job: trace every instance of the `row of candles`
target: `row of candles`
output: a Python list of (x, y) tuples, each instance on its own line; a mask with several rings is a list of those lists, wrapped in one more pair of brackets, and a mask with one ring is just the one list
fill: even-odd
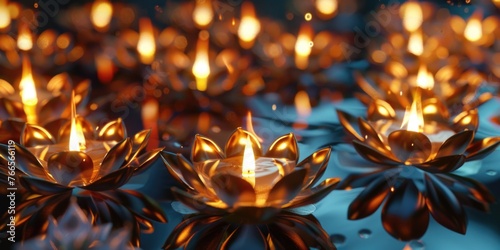
[[(3, 125), (13, 117), (25, 119), (19, 135), (13, 135), (21, 140), (16, 146), (23, 163), (19, 165), (23, 187), (41, 196), (27, 198), (25, 208), (34, 205), (46, 207), (48, 213), (55, 216), (68, 205), (68, 192), (77, 197), (78, 204), (95, 203), (82, 207), (94, 223), (116, 222), (121, 219), (129, 218), (151, 230), (151, 220), (167, 222), (163, 211), (137, 193), (117, 190), (134, 175), (139, 174), (158, 157), (162, 158), (171, 176), (182, 184), (183, 189), (173, 188), (174, 197), (199, 213), (223, 217), (226, 229), (235, 224), (273, 224), (272, 219), (280, 220), (288, 216), (287, 211), (318, 202), (336, 188), (356, 188), (356, 177), (349, 178), (340, 184), (339, 178), (329, 178), (317, 185), (328, 164), (331, 148), (322, 148), (300, 162), (295, 134), (287, 134), (275, 140), (264, 153), (258, 135), (238, 128), (229, 138), (223, 150), (211, 139), (201, 136), (195, 136), (190, 161), (179, 153), (163, 151), (153, 144), (144, 154), (148, 140), (159, 136), (157, 120), (160, 104), (156, 98), (149, 98), (143, 107), (144, 128), (154, 128), (129, 137), (121, 119), (115, 120), (96, 129), (82, 117), (77, 115), (77, 106), (81, 106), (83, 111), (97, 109), (91, 105), (86, 107), (88, 81), (74, 86), (76, 93), (68, 85), (68, 77), (50, 80), (43, 90), (36, 82), (31, 70), (30, 59), (33, 36), (25, 26), (19, 33), (16, 46), (22, 51), (22, 76), (16, 91), (8, 82), (1, 82), (5, 95)], [(445, 213), (447, 206), (442, 206), (430, 190), (442, 195), (443, 181), (432, 174), (452, 172), (468, 160), (478, 159), (493, 151), (499, 142), (499, 138), (487, 138), (473, 143), (478, 116), (474, 109), (492, 96), (484, 94), (475, 104), (467, 105), (460, 112), (452, 113), (445, 101), (451, 96), (447, 90), (436, 91), (434, 77), (425, 64), (424, 52), (427, 48), (421, 29), (423, 24), (423, 5), (412, 1), (402, 5), (403, 26), (409, 37), (407, 51), (419, 58), (417, 77), (398, 86), (383, 84), (375, 86), (360, 77), (359, 85), (369, 96), (358, 96), (368, 107), (368, 121), (357, 119), (342, 111), (338, 111), (340, 123), (354, 139), (353, 145), (360, 155), (373, 162), (393, 167), (392, 176), (400, 175), (404, 181), (382, 188), (381, 194), (389, 197), (387, 203), (406, 192), (415, 195), (416, 208), (426, 210), (421, 220), (423, 224), (399, 220), (401, 216), (392, 210), (382, 213), (397, 219), (383, 218), (384, 228), (394, 237), (405, 241), (421, 237), (427, 227), (429, 212), (440, 223), (457, 232), (464, 232), (462, 219), (454, 218), (459, 223), (453, 224)], [(212, 35), (207, 28), (215, 26), (214, 13), (210, 1), (197, 1), (193, 10), (193, 20), (198, 32), (194, 57), (179, 50), (190, 63), (190, 72), (195, 84), (191, 88), (202, 93), (210, 88), (212, 71), (209, 46)], [(159, 42), (155, 41), (155, 28), (149, 19), (143, 18), (139, 20), (139, 33), (122, 32), (126, 46), (135, 45), (138, 61), (154, 68), (158, 55), (158, 45), (177, 46), (180, 42), (168, 35), (179, 31), (167, 28), (158, 34)], [(294, 64), (297, 69), (307, 71), (311, 52), (321, 39), (313, 36), (312, 26), (306, 24), (301, 27), (297, 36), (289, 36), (283, 43), (284, 48), (294, 52)], [(247, 2), (242, 5), (242, 16), (236, 31), (242, 51), (254, 48), (262, 25), (256, 17), (254, 6)], [(93, 3), (89, 17), (98, 32), (106, 33), (111, 29), (114, 5), (107, 1), (100, 0)], [(370, 215), (384, 201), (379, 194), (365, 193), (350, 206), (349, 217), (355, 220)], [(474, 188), (449, 177), (475, 196), (470, 198), (485, 207), (492, 201), (489, 192), (479, 184)], [(463, 31), (465, 39), (479, 46), (483, 35), (477, 33), (478, 17), (472, 17)], [(112, 79), (113, 64), (108, 57), (96, 57), (99, 80)], [(318, 17), (332, 18), (338, 6), (336, 1), (316, 0)], [(292, 243), (278, 240), (277, 232), (268, 232), (257, 226), (260, 233), (270, 235), (267, 244), (285, 245), (305, 243), (304, 236), (290, 228), (285, 229), (302, 239)], [(177, 248), (190, 240), (180, 232), (195, 234), (188, 226), (176, 228), (178, 237), (167, 240), (168, 247)], [(296, 94), (297, 109), (303, 118), (310, 113), (308, 94), (302, 91)], [(316, 245), (325, 248), (334, 247), (319, 225)], [(39, 214), (31, 214), (23, 218), (19, 212), (17, 222), (26, 226), (40, 220)], [(50, 200), (62, 207), (49, 206), (41, 197), (55, 191), (61, 196), (59, 200)], [(419, 181), (425, 178), (427, 193), (416, 191), (418, 187), (407, 179)], [(404, 176), (402, 168), (418, 168), (422, 175)], [(221, 61), (230, 76), (235, 67), (223, 56)], [(463, 198), (458, 190), (452, 190), (455, 196), (445, 198), (445, 202)], [(130, 206), (130, 196), (140, 200), (143, 207)], [(40, 114), (57, 106), (57, 114), (50, 117)], [(376, 63), (384, 63), (379, 58), (381, 49), (370, 54)], [(62, 47), (70, 41), (59, 36), (56, 43)], [(430, 202), (427, 209), (419, 200), (426, 195)], [(8, 151), (2, 153), (2, 164), (6, 164)], [(10, 21), (0, 20), (1, 27), (8, 27)], [(133, 244), (138, 245), (138, 235), (132, 235)], [(9, 9), (11, 14), (18, 8), (14, 3)], [(113, 206), (126, 206), (126, 211), (120, 211)], [(119, 213), (118, 219), (104, 213)], [(359, 202), (362, 197), (374, 202)], [(310, 19), (312, 14), (307, 12), (305, 19)], [(403, 229), (409, 225), (415, 227), (411, 230)], [(133, 68), (138, 65), (123, 63)], [(234, 235), (238, 228), (228, 233)], [(104, 210), (103, 204), (111, 206)]]

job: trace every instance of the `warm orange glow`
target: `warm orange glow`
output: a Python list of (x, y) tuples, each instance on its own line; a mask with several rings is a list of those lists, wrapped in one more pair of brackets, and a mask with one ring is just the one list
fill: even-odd
[(103, 83), (105, 83), (109, 82), (113, 79), (114, 71), (114, 65), (112, 59), (110, 58), (106, 55), (97, 55), (95, 59), (96, 61), (96, 66), (98, 79)]
[(19, 86), (20, 93), (23, 104), (24, 110), (27, 117), (27, 122), (35, 124), (37, 123), (36, 106), (38, 102), (37, 94), (35, 85), (34, 80), (32, 74), (30, 62), (27, 57), (23, 57), (22, 77)]
[(261, 27), (260, 22), (256, 17), (254, 6), (251, 2), (244, 2), (242, 5), (242, 16), (238, 30), (238, 36), (240, 40), (240, 44), (243, 48), (248, 49), (252, 47), (254, 40), (260, 31)]
[(411, 1), (404, 3), (402, 7), (401, 8), (401, 15), (403, 23), (403, 27), (409, 32), (414, 32), (418, 30), (421, 26), (423, 21), (423, 14), (422, 9), (419, 3), (414, 1)]
[(313, 33), (311, 26), (307, 25), (302, 25), (299, 31), (299, 32), (295, 45), (295, 61), (297, 68), (302, 69), (306, 69), (308, 66), (308, 58), (312, 50), (311, 45)]
[(481, 20), (480, 14), (475, 13), (468, 21), (464, 31), (464, 35), (466, 39), (472, 42), (476, 42), (480, 40), (483, 36)]
[(422, 109), (421, 98), (418, 89), (414, 95), (414, 98), (410, 108), (406, 110), (401, 127), (402, 129), (405, 125), (406, 126), (406, 130), (416, 132), (422, 132), (424, 127), (424, 121)]
[(72, 92), (71, 107), (71, 119), (69, 145), (69, 151), (84, 151), (86, 147), (86, 143), (82, 127), (80, 122), (77, 122), (77, 119), (75, 99), (74, 92)]
[(9, 26), (11, 22), (11, 18), (10, 13), (8, 6), (7, 0), (0, 0), (0, 29), (3, 29)]
[(316, 0), (315, 3), (316, 10), (321, 14), (321, 15), (330, 17), (334, 15), (338, 8), (338, 1), (336, 0)]
[(434, 78), (431, 72), (428, 72), (427, 67), (424, 65), (426, 64), (421, 64), (418, 72), (417, 79), (417, 86), (423, 89), (432, 89), (434, 86)]
[(255, 162), (255, 158), (253, 150), (251, 141), (249, 137), (247, 137), (245, 141), (245, 145), (243, 157), (242, 168), (242, 176), (244, 180), (245, 180), (254, 186), (255, 186), (255, 168), (256, 170)]
[(198, 27), (203, 28), (207, 27), (212, 21), (214, 14), (210, 0), (196, 0), (196, 4), (195, 8), (193, 12), (193, 19), (195, 23)]
[(310, 99), (306, 91), (300, 90), (296, 95), (294, 100), (296, 109), (299, 117), (305, 117), (309, 116), (311, 112), (311, 108)]
[(193, 65), (192, 72), (196, 79), (196, 88), (200, 91), (206, 91), (207, 87), (208, 76), (210, 75), (210, 71), (208, 51), (208, 33), (202, 34), (203, 30), (200, 34), (197, 44), (195, 61)]
[(151, 129), (149, 142), (148, 143), (147, 149), (153, 149), (158, 147), (159, 143), (158, 139), (159, 137), (158, 123), (159, 109), (159, 104), (157, 98), (149, 98), (143, 103), (141, 113), (142, 115), (143, 125), (145, 129)]
[(493, 4), (498, 8), (500, 8), (500, 0), (492, 0)]
[(17, 45), (20, 50), (28, 51), (32, 49), (33, 45), (33, 40), (31, 32), (29, 29), (28, 25), (25, 23), (21, 22), (19, 25), (19, 32), (17, 40)]
[(139, 22), (139, 32), (140, 30), (139, 38), (137, 46), (137, 50), (139, 53), (141, 62), (145, 64), (151, 64), (154, 60), (155, 53), (156, 49), (156, 46), (153, 27), (150, 19), (146, 18), (141, 18)]
[(413, 54), (417, 56), (419, 56), (423, 54), (424, 48), (423, 43), (423, 39), (422, 35), (420, 31), (416, 31), (418, 32), (412, 32), (410, 35), (408, 43), (408, 51)]
[(103, 31), (107, 30), (109, 24), (111, 20), (113, 12), (113, 8), (111, 3), (107, 0), (97, 0), (92, 4), (91, 15), (91, 19), (92, 23), (97, 30), (101, 30)]

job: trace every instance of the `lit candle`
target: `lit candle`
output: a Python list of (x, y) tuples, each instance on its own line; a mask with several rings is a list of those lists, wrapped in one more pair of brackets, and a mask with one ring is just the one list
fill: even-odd
[(409, 1), (405, 3), (404, 3), (401, 8), (401, 15), (403, 20), (403, 26), (405, 30), (411, 33), (416, 31), (419, 30), (423, 22), (423, 11), (421, 7), (420, 3), (413, 1)]
[(421, 56), (422, 55), (424, 51), (423, 38), (421, 31), (415, 31), (411, 33), (410, 34), (410, 35), (408, 43), (408, 51), (413, 54), (417, 56)]
[(208, 52), (208, 48), (209, 44), (208, 45), (209, 32), (205, 31), (200, 32), (197, 44), (195, 60), (192, 68), (192, 72), (196, 79), (196, 88), (200, 91), (205, 91), (207, 88), (207, 84), (208, 78), (210, 74), (210, 69)]
[(22, 21), (19, 25), (19, 33), (17, 41), (17, 45), (20, 50), (27, 51), (31, 50), (33, 46), (33, 40), (31, 32), (29, 29), (28, 24)]
[(240, 44), (243, 48), (248, 49), (252, 47), (255, 39), (259, 32), (261, 28), (259, 20), (256, 17), (254, 6), (251, 2), (244, 2), (242, 5), (242, 16), (238, 30), (238, 36), (240, 40)]
[(334, 16), (338, 8), (338, 0), (316, 0), (315, 3), (315, 5), (316, 9), (320, 15), (321, 16), (326, 18), (330, 18)]
[(481, 13), (479, 12), (475, 12), (468, 21), (464, 31), (464, 34), (465, 38), (471, 42), (477, 42), (482, 38), (483, 34), (482, 30), (481, 17)]
[(156, 49), (154, 34), (154, 30), (150, 19), (146, 18), (141, 18), (139, 21), (139, 38), (137, 46), (137, 50), (139, 53), (141, 62), (145, 64), (151, 64), (154, 60), (155, 53)]
[(94, 27), (99, 31), (105, 31), (108, 29), (113, 13), (113, 8), (111, 3), (107, 0), (97, 0), (92, 4), (91, 13), (91, 20)]
[(214, 14), (212, 7), (211, 1), (209, 0), (196, 0), (196, 4), (193, 13), (193, 19), (196, 25), (200, 28), (206, 28), (212, 21)]
[(299, 31), (295, 45), (295, 63), (298, 69), (306, 69), (308, 66), (308, 61), (312, 48), (312, 41), (313, 31), (310, 25), (305, 24), (303, 25), (302, 25)]
[(37, 102), (38, 104), (37, 92), (31, 70), (31, 66), (29, 61), (27, 57), (23, 57), (23, 61), (22, 76), (19, 86), (20, 93), (26, 118), (28, 123), (37, 124)]

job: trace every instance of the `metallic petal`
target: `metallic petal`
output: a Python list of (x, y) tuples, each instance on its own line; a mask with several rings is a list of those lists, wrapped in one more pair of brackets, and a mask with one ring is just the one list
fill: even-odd
[(307, 176), (307, 169), (300, 169), (296, 170), (289, 174), (284, 176), (282, 179), (277, 182), (269, 192), (269, 194), (266, 203), (272, 206), (276, 206), (281, 207), (282, 205), (287, 203), (297, 196), (298, 193), (303, 189), (304, 181)]
[(420, 238), (423, 236), (427, 229), (429, 221), (429, 213), (426, 206), (425, 198), (418, 190), (414, 183), (410, 181), (406, 181), (400, 186), (395, 189), (394, 193), (391, 194), (383, 208), (382, 213), (382, 222), (386, 231), (394, 237), (403, 241), (407, 241)]
[(472, 141), (474, 137), (474, 131), (469, 130), (465, 130), (457, 133), (452, 136), (445, 141), (441, 146), (438, 151), (436, 157), (440, 157), (452, 155), (459, 155), (464, 154), (467, 148)]
[(231, 235), (233, 231), (239, 228), (229, 228), (230, 226), (224, 223), (219, 223), (220, 225), (205, 224), (200, 230), (192, 232), (194, 233), (185, 244), (184, 249), (188, 250), (205, 249), (216, 249), (225, 250), (225, 248), (221, 246), (227, 239)]
[(107, 175), (105, 174), (111, 173), (117, 170), (123, 166), (127, 157), (132, 153), (132, 146), (129, 138), (121, 141), (115, 145), (107, 152), (102, 161), (99, 170), (97, 177)]
[(396, 130), (389, 134), (388, 138), (388, 142), (392, 153), (402, 162), (408, 165), (413, 164), (419, 164), (424, 162), (428, 159), (431, 154), (432, 149), (432, 145), (428, 137), (421, 133), (411, 131), (403, 130)]
[(340, 110), (335, 110), (337, 111), (337, 115), (340, 123), (346, 132), (354, 137), (360, 141), (364, 141), (362, 137), (358, 131), (359, 130), (358, 126), (357, 117), (354, 116), (350, 114)]
[(300, 235), (295, 232), (293, 227), (283, 223), (273, 223), (268, 225), (269, 231), (271, 232), (270, 236), (273, 243), (278, 249), (299, 249), (304, 250), (309, 248)]
[(209, 193), (206, 189), (205, 185), (195, 171), (192, 165), (180, 154), (176, 154), (168, 152), (161, 152), (162, 159), (166, 165), (168, 170), (173, 177), (177, 179), (180, 183), (184, 183), (189, 189), (194, 190), (198, 192)]
[(49, 81), (46, 86), (47, 90), (54, 93), (71, 91), (72, 87), (71, 81), (72, 83), (72, 81), (68, 74), (69, 73), (63, 72), (52, 77)]
[(39, 145), (47, 145), (54, 144), (55, 142), (55, 138), (46, 130), (43, 127), (35, 125), (27, 124), (26, 125), (21, 136), (21, 144), (25, 146), (26, 147), (31, 147)]
[(256, 196), (255, 191), (251, 184), (239, 177), (233, 175), (227, 174), (217, 174), (211, 178), (212, 186), (216, 193), (218, 197), (230, 207), (238, 206), (239, 204), (244, 205), (249, 205), (254, 204), (256, 200)]
[(207, 214), (216, 214), (220, 215), (225, 213), (227, 211), (223, 208), (221, 208), (213, 206), (208, 204), (199, 197), (186, 192), (176, 187), (172, 187), (171, 190), (176, 199), (177, 199), (185, 205), (194, 210)]
[(336, 249), (331, 240), (327, 232), (322, 228), (320, 223), (314, 216), (310, 215), (302, 216), (291, 213), (284, 212), (277, 216), (275, 222), (284, 225), (290, 225), (290, 223), (293, 223), (291, 227), (301, 238), (310, 248), (321, 249)]
[(246, 143), (246, 138), (250, 138), (254, 154), (256, 158), (262, 155), (262, 147), (258, 139), (254, 134), (242, 129), (243, 128), (237, 128), (230, 137), (226, 143), (225, 148), (226, 157), (228, 158), (236, 156), (242, 156), (243, 154)]
[(128, 166), (135, 169), (134, 175), (140, 174), (141, 173), (147, 169), (156, 162), (156, 161), (163, 149), (159, 148), (145, 153), (137, 157), (133, 158), (132, 162), (129, 163)]
[(429, 174), (425, 174), (425, 181), (427, 193), (426, 195), (427, 206), (433, 217), (437, 222), (449, 229), (462, 234), (465, 234), (467, 225), (467, 219), (466, 214), (461, 204), (450, 189), (448, 189), (439, 179)]
[(212, 227), (217, 227), (220, 225), (222, 217), (202, 214), (196, 214), (186, 218), (176, 226), (165, 242), (162, 248), (165, 249), (177, 249), (186, 244), (191, 237), (197, 232), (204, 231), (208, 225)]
[(384, 178), (387, 180), (393, 179), (397, 174), (402, 171), (402, 168), (393, 168), (389, 169), (383, 169), (368, 173), (360, 174), (351, 174), (345, 178), (338, 184), (337, 189), (341, 189), (350, 190), (355, 188), (364, 187), (368, 185), (379, 178)]
[(95, 181), (89, 185), (79, 187), (81, 188), (93, 191), (102, 191), (115, 189), (120, 187), (125, 184), (130, 178), (134, 172), (134, 168), (125, 167), (106, 175), (103, 177)]
[(94, 166), (91, 158), (86, 154), (82, 152), (70, 151), (63, 151), (52, 155), (48, 158), (47, 165), (47, 169), (50, 174), (59, 184), (68, 186), (76, 186), (85, 185), (89, 184), (92, 180), (94, 170)]
[(191, 158), (191, 159), (193, 163), (202, 162), (208, 160), (224, 159), (224, 154), (220, 148), (211, 140), (205, 137), (196, 134), (195, 139), (192, 147)]
[(442, 123), (448, 123), (450, 114), (449, 115), (448, 109), (445, 104), (441, 102), (438, 98), (434, 97), (433, 98), (429, 98), (423, 101), (422, 104), (422, 110), (424, 118), (424, 120), (429, 121), (434, 121)]
[(322, 176), (325, 171), (328, 164), (331, 152), (331, 148), (324, 148), (315, 152), (296, 165), (295, 169), (299, 169), (303, 168), (308, 170), (308, 177), (305, 184), (306, 184), (305, 189), (315, 184)]
[(137, 133), (131, 138), (132, 146), (132, 153), (126, 160), (127, 162), (134, 158), (145, 149), (148, 143), (149, 138), (151, 131), (152, 130), (144, 130)]
[(299, 154), (297, 142), (293, 133), (289, 133), (289, 134), (281, 136), (272, 143), (269, 148), (265, 154), (266, 157), (277, 158), (283, 158), (291, 160), (297, 162), (299, 158)]
[(389, 191), (391, 186), (388, 181), (384, 178), (378, 178), (367, 186), (351, 203), (348, 210), (348, 218), (351, 220), (355, 220), (364, 218), (374, 213), (382, 203), (385, 199)]
[(469, 130), (475, 131), (477, 129), (479, 122), (479, 117), (478, 112), (475, 108), (474, 110), (470, 110), (464, 111), (457, 115), (453, 120), (453, 127), (454, 131), (458, 131)]
[(100, 128), (97, 133), (97, 138), (98, 140), (107, 141), (120, 141), (126, 138), (127, 138), (127, 134), (125, 126), (122, 119), (120, 118), (119, 118), (115, 120), (110, 122), (109, 122)]
[(385, 164), (389, 164), (394, 165), (399, 164), (399, 162), (392, 154), (390, 155), (386, 155), (374, 148), (361, 142), (362, 141), (353, 140), (353, 145), (357, 152), (364, 158), (368, 160), (376, 163)]
[(0, 127), (0, 143), (2, 143), (7, 144), (9, 140), (17, 141), (20, 139), (22, 131), (24, 130), (25, 122), (22, 120), (15, 118), (10, 118), (2, 121)]
[(289, 208), (293, 208), (307, 205), (317, 203), (325, 197), (332, 191), (336, 188), (340, 181), (340, 178), (328, 178), (322, 182), (317, 186), (308, 190), (303, 191), (295, 198), (283, 207)]
[(464, 155), (449, 155), (451, 156), (447, 156), (431, 159), (433, 160), (418, 165), (419, 168), (425, 171), (433, 173), (448, 173), (453, 171), (457, 169), (462, 166), (466, 159)]
[(489, 212), (489, 203), (494, 202), (495, 198), (485, 186), (480, 183), (468, 178), (463, 177), (459, 177), (452, 175), (436, 175), (440, 180), (446, 183), (448, 182), (447, 187), (454, 193), (461, 204), (472, 207), (485, 212)]
[[(27, 149), (21, 145), (15, 143), (15, 151), (16, 153), (15, 158), (16, 168), (20, 170), (29, 176), (34, 176), (43, 179), (53, 179), (48, 176), (45, 170), (42, 165), (36, 157)], [(0, 144), (0, 155), (2, 162), (1, 162), (4, 166), (8, 166), (9, 156), (10, 156), (9, 151), (10, 151), (8, 145), (4, 144)]]
[(229, 235), (225, 242), (223, 242), (220, 249), (268, 249), (267, 242), (264, 236), (257, 226), (253, 225), (242, 225), (242, 226)]
[(395, 111), (390, 104), (385, 101), (381, 99), (377, 99), (370, 103), (370, 104), (367, 108), (367, 119), (372, 120), (376, 120), (383, 119), (390, 120), (396, 117), (396, 113)]
[(72, 190), (72, 188), (55, 183), (49, 182), (41, 179), (25, 176), (21, 176), (20, 179), (21, 185), (31, 192), (38, 194), (45, 195), (51, 195), (68, 191)]
[(466, 151), (467, 155), (467, 161), (479, 160), (485, 157), (494, 151), (500, 144), (500, 137), (490, 137), (481, 140), (474, 143), (470, 144)]
[(382, 140), (380, 136), (376, 130), (367, 122), (362, 119), (363, 118), (358, 118), (358, 122), (362, 137), (363, 137), (363, 142), (378, 150), (386, 155), (390, 155), (391, 153), (384, 142)]

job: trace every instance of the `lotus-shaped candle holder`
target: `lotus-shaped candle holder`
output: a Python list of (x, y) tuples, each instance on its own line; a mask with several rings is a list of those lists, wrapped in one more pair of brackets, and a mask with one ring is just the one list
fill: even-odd
[(342, 111), (338, 111), (338, 116), (346, 132), (354, 137), (353, 146), (361, 156), (381, 167), (369, 173), (350, 176), (341, 183), (339, 187), (347, 189), (362, 187), (367, 187), (349, 206), (349, 219), (360, 219), (368, 216), (375, 212), (381, 204), (385, 202), (382, 211), (382, 220), (384, 228), (393, 236), (401, 240), (419, 239), (425, 232), (429, 223), (430, 214), (440, 224), (456, 232), (465, 234), (466, 230), (467, 220), (463, 205), (470, 206), (486, 212), (490, 204), (494, 199), (493, 195), (481, 184), (469, 178), (460, 176), (452, 172), (464, 165), (464, 162), (479, 159), (494, 151), (500, 142), (499, 138), (487, 138), (473, 143), (475, 129), (477, 122), (477, 112), (473, 110), (456, 116), (454, 123), (447, 128), (447, 135), (442, 134), (440, 128), (433, 125), (426, 125), (433, 127), (421, 132), (402, 129), (395, 129), (391, 131), (383, 126), (368, 122), (360, 118), (356, 118)]
[(99, 225), (95, 226), (82, 209), (73, 201), (62, 216), (56, 220), (53, 216), (49, 216), (47, 233), (43, 235), (15, 245), (17, 250), (40, 249), (99, 249), (120, 250), (125, 249), (130, 250), (137, 249), (129, 244), (130, 233), (126, 228), (113, 230), (111, 224)]
[[(29, 238), (44, 232), (47, 228), (48, 216), (59, 217), (66, 209), (71, 198), (75, 197), (78, 204), (85, 212), (90, 215), (94, 224), (112, 223), (113, 227), (117, 228), (129, 223), (133, 225), (131, 239), (133, 244), (138, 246), (140, 230), (152, 231), (151, 220), (166, 222), (166, 217), (158, 205), (139, 192), (132, 190), (123, 190), (119, 188), (128, 182), (130, 178), (147, 168), (158, 156), (160, 149), (142, 153), (148, 143), (149, 131), (144, 130), (128, 138), (123, 122), (119, 119), (108, 123), (96, 130), (82, 118), (74, 119), (64, 119), (53, 123), (50, 129), (59, 133), (53, 133), (41, 126), (27, 124), (21, 134), (21, 144), (15, 143), (17, 176), (22, 186), (32, 195), (18, 206), (16, 215), (17, 227), (23, 231), (23, 239)], [(80, 141), (77, 145), (77, 150), (71, 148), (73, 141), (73, 130), (75, 123), (86, 140), (84, 149)], [(0, 151), (0, 164), (4, 166), (8, 165), (10, 149), (8, 145), (1, 144)]]
[[(271, 224), (281, 214), (295, 208), (310, 205), (319, 201), (335, 188), (339, 180), (338, 178), (329, 178), (318, 185), (314, 186), (324, 172), (328, 162), (331, 148), (320, 149), (304, 160), (297, 164), (299, 156), (297, 144), (293, 134), (284, 135), (273, 142), (266, 153), (262, 154), (262, 146), (255, 135), (239, 128), (230, 137), (223, 151), (210, 139), (197, 135), (192, 148), (191, 163), (180, 154), (162, 152), (161, 155), (171, 175), (175, 178), (184, 186), (185, 191), (175, 187), (171, 189), (175, 196), (185, 205), (203, 214), (208, 214), (234, 225), (253, 225), (259, 230), (259, 225)], [(268, 240), (269, 231), (259, 231)], [(306, 242), (299, 237), (301, 242)]]

